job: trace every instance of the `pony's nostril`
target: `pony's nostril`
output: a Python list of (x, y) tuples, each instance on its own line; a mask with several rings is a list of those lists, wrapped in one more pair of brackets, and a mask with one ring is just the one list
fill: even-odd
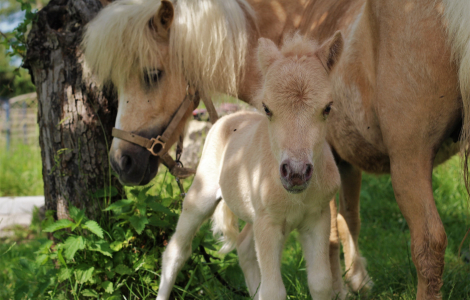
[(286, 177), (288, 176), (288, 168), (287, 164), (282, 164), (281, 169), (281, 176), (285, 178)]
[(309, 164), (307, 164), (307, 167), (305, 173), (305, 179), (306, 181), (310, 179), (312, 175), (313, 171), (313, 165)]
[(126, 172), (130, 169), (132, 165), (132, 161), (130, 157), (126, 155), (123, 155), (121, 158), (120, 163), (120, 167), (122, 172)]

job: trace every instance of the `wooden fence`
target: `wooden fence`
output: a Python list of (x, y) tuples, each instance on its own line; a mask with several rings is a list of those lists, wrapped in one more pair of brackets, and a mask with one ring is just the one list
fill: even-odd
[(29, 94), (21, 95), (2, 102), (0, 106), (0, 145), (4, 145), (8, 150), (11, 145), (16, 143), (33, 144), (38, 144), (39, 131), (37, 121), (37, 116), (38, 106), (36, 93), (31, 93)]

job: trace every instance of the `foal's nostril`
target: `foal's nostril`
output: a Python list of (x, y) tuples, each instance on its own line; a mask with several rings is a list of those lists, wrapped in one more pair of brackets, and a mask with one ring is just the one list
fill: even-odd
[(305, 181), (307, 181), (312, 177), (313, 171), (313, 165), (311, 164), (307, 164), (306, 170), (305, 173)]
[(281, 169), (281, 176), (285, 178), (287, 177), (289, 172), (288, 171), (288, 165), (286, 164), (282, 164)]
[(121, 157), (120, 164), (121, 171), (125, 173), (130, 170), (130, 169), (132, 165), (132, 160), (129, 156), (125, 155), (124, 155)]

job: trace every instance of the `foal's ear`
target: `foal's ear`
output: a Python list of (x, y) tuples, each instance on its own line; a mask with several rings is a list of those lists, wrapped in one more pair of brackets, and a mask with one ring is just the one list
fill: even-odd
[(170, 1), (166, 0), (162, 0), (161, 3), (160, 7), (157, 13), (154, 17), (153, 20), (153, 24), (156, 29), (159, 36), (164, 39), (168, 39), (169, 31), (171, 25), (174, 17), (174, 9), (173, 5)]
[(269, 67), (278, 59), (282, 58), (282, 54), (272, 40), (264, 38), (261, 38), (257, 41), (259, 42), (258, 51), (258, 59), (260, 68), (263, 74), (264, 75), (265, 75)]
[(343, 50), (344, 43), (342, 35), (340, 31), (337, 31), (332, 38), (329, 39), (321, 45), (317, 52), (318, 57), (322, 63), (325, 69), (328, 73), (332, 70), (339, 60), (340, 57)]

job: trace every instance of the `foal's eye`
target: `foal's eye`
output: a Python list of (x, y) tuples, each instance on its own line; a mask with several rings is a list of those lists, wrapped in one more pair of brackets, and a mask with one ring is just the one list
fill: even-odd
[(262, 103), (264, 110), (267, 116), (270, 117), (272, 116), (272, 113), (264, 103)]
[(162, 73), (162, 71), (157, 69), (155, 70), (144, 72), (144, 80), (147, 87), (151, 87), (157, 84), (161, 77)]
[(323, 115), (325, 119), (329, 114), (331, 110), (331, 108), (333, 103), (331, 101), (325, 108), (323, 111)]

